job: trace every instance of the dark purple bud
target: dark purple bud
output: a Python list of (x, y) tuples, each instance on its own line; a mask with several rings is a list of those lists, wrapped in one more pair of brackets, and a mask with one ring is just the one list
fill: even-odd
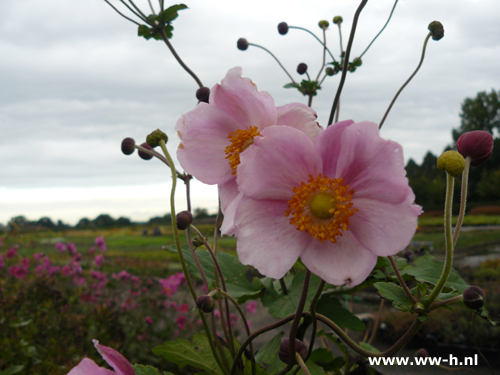
[(422, 348), (416, 351), (415, 356), (421, 358), (425, 358), (429, 356), (428, 351), (426, 349)]
[(432, 34), (432, 39), (435, 40), (439, 40), (443, 38), (444, 36), (444, 28), (440, 21), (433, 21), (428, 25), (428, 29)]
[(297, 67), (297, 73), (301, 75), (305, 74), (307, 70), (308, 67), (307, 66), (305, 63), (300, 63)]
[[(283, 340), (280, 346), (279, 350), (278, 355), (281, 361), (285, 363), (290, 363), (290, 343), (289, 338), (285, 338), (287, 339)], [(296, 352), (305, 360), (307, 353), (308, 350), (305, 344), (301, 341), (295, 338), (295, 342)], [(296, 363), (295, 357), (292, 363)]]
[(122, 152), (126, 155), (130, 155), (134, 153), (135, 149), (135, 140), (132, 138), (126, 138), (122, 141), (121, 148)]
[(485, 292), (480, 287), (476, 286), (471, 286), (464, 291), (463, 296), (463, 301), (466, 306), (471, 309), (476, 310), (481, 309), (484, 304), (484, 300)]
[(244, 38), (239, 38), (237, 42), (237, 48), (240, 50), (244, 51), (248, 49), (248, 45), (249, 45), (248, 41)]
[(471, 166), (477, 166), (482, 164), (488, 160), (492, 153), (493, 147), (493, 136), (487, 131), (476, 130), (476, 131), (467, 132), (460, 136), (457, 142), (457, 149), (460, 154), (465, 157), (471, 157)]
[[(140, 150), (139, 149), (138, 153), (141, 158), (145, 160), (149, 160), (152, 159), (153, 156), (147, 153)], [(141, 148), (142, 147), (149, 150), (153, 150), (153, 148), (146, 143), (141, 144)]]
[(215, 307), (214, 299), (211, 297), (207, 295), (202, 295), (197, 298), (196, 303), (197, 307), (203, 312), (205, 313), (209, 313), (213, 311)]
[(176, 215), (177, 227), (180, 230), (184, 230), (188, 228), (192, 222), (193, 221), (193, 217), (190, 211), (183, 211), (181, 212), (180, 212)]
[(209, 103), (210, 90), (208, 87), (200, 87), (196, 92), (196, 98), (201, 102)]
[(288, 32), (289, 28), (287, 23), (286, 22), (282, 22), (278, 24), (278, 30), (279, 34), (284, 35), (286, 35)]

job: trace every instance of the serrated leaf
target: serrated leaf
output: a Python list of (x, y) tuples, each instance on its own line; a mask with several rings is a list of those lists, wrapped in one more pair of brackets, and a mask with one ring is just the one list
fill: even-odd
[(144, 25), (139, 25), (138, 30), (138, 35), (139, 37), (143, 37), (147, 40), (148, 40), (152, 37), (152, 33), (150, 28), (148, 26)]
[(412, 307), (411, 303), (403, 289), (396, 284), (383, 282), (379, 282), (374, 284), (382, 298), (393, 302), (393, 307), (401, 311), (409, 311)]
[(167, 372), (161, 372), (157, 369), (154, 367), (148, 365), (146, 366), (138, 364), (136, 364), (132, 366), (136, 375), (172, 375), (171, 373)]
[(156, 20), (161, 23), (159, 24), (165, 23), (169, 23), (176, 19), (178, 16), (178, 11), (181, 10), (189, 8), (184, 4), (176, 4), (178, 5), (173, 5), (161, 12), (156, 16)]
[(354, 331), (361, 331), (367, 328), (365, 325), (359, 318), (354, 315), (349, 311), (343, 307), (338, 299), (332, 294), (324, 293), (319, 300), (316, 306), (316, 312), (325, 316), (341, 327), (350, 329)]

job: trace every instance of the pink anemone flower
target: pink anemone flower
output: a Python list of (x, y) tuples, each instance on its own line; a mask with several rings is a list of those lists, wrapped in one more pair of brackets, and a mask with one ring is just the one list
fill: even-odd
[(209, 103), (202, 102), (193, 110), (183, 115), (176, 124), (176, 130), (181, 140), (177, 153), (178, 160), (185, 171), (205, 184), (218, 184), (224, 221), (221, 230), (223, 234), (234, 234), (233, 218), (237, 203), (241, 197), (236, 184), (236, 176), (241, 154), (258, 138), (262, 137), (261, 130), (274, 125), (286, 125), (297, 129), (305, 133), (314, 141), (322, 129), (316, 121), (317, 116), (315, 111), (303, 104), (293, 103), (284, 106), (276, 107), (273, 99), (269, 93), (258, 91), (256, 85), (248, 78), (242, 78), (242, 69), (237, 67), (230, 70), (220, 84), (216, 84), (211, 90)]
[(124, 356), (112, 348), (102, 345), (101, 346), (97, 340), (93, 340), (95, 346), (103, 358), (115, 371), (113, 371), (100, 367), (92, 360), (88, 358), (84, 358), (79, 364), (70, 371), (67, 375), (136, 375), (132, 366)]
[(422, 208), (413, 204), (415, 197), (405, 176), (402, 147), (397, 143), (380, 138), (377, 125), (370, 122), (355, 123), (351, 120), (332, 125), (318, 136), (316, 145), (301, 132), (289, 127), (270, 127), (262, 131), (264, 137), (256, 139), (253, 145), (242, 155), (237, 178), (238, 187), (244, 195), (238, 206), (235, 216), (238, 255), (242, 263), (252, 265), (265, 275), (276, 279), (283, 277), (299, 257), (309, 270), (330, 284), (355, 286), (366, 279), (376, 264), (377, 256), (395, 255), (409, 243), (417, 227), (417, 218)]

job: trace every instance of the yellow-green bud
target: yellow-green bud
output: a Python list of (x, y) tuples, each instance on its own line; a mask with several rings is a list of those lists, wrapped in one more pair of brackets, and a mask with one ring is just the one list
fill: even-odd
[(333, 19), (333, 23), (338, 24), (338, 25), (342, 23), (343, 22), (343, 18), (340, 16), (335, 16)]
[(461, 154), (455, 151), (446, 151), (438, 158), (437, 163), (437, 169), (444, 170), (452, 176), (457, 177), (461, 175), (465, 167), (465, 160)]
[(433, 21), (428, 25), (428, 29), (432, 34), (432, 39), (435, 40), (439, 40), (443, 38), (444, 36), (444, 28), (440, 21)]
[(320, 20), (322, 21), (319, 21), (318, 25), (321, 29), (325, 29), (328, 28), (329, 24), (329, 22), (325, 20)]
[(158, 146), (159, 145), (159, 141), (163, 139), (165, 143), (169, 140), (168, 139), (167, 135), (163, 132), (161, 130), (157, 129), (150, 134), (146, 137), (146, 143), (153, 148)]

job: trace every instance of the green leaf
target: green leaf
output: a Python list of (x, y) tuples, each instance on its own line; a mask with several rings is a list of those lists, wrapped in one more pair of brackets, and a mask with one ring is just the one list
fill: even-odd
[(223, 374), (211, 352), (207, 337), (200, 333), (196, 333), (192, 342), (184, 339), (180, 339), (170, 342), (168, 342), (152, 350), (154, 354), (162, 356), (167, 360), (176, 364), (181, 367), (190, 366), (200, 370), (208, 374), (217, 375)]
[(483, 308), (480, 313), (481, 314), (478, 314), (480, 317), (486, 320), (493, 326), (497, 326), (499, 323), (496, 321), (492, 320), (487, 309)]
[[(434, 257), (429, 254), (416, 258), (414, 266), (410, 265), (401, 270), (401, 274), (413, 275), (418, 282), (426, 282), (436, 286), (442, 272), (444, 266), (443, 262), (437, 261)], [(445, 287), (457, 290), (459, 294), (462, 294), (469, 286), (459, 275), (456, 270), (452, 269), (448, 279), (445, 285)]]
[(313, 362), (317, 365), (323, 368), (324, 371), (330, 372), (338, 370), (345, 364), (344, 358), (340, 357), (334, 357), (333, 353), (329, 350), (325, 348), (319, 348), (314, 350), (311, 354), (309, 361)]
[(354, 331), (361, 331), (366, 329), (365, 325), (359, 318), (354, 315), (349, 311), (343, 307), (338, 299), (334, 295), (329, 293), (326, 293), (321, 296), (316, 306), (316, 311), (321, 314), (324, 315), (331, 320), (341, 327), (350, 329)]
[(293, 83), (289, 83), (283, 86), (285, 88), (296, 88), (300, 89), (301, 87), (301, 86), (297, 84), (292, 82)]
[(403, 289), (397, 285), (392, 283), (383, 282), (379, 282), (374, 284), (382, 298), (393, 302), (393, 307), (401, 311), (409, 311), (412, 307), (411, 303)]
[(366, 350), (368, 350), (375, 353), (380, 353), (380, 350), (379, 350), (371, 345), (365, 342), (361, 342), (360, 341), (359, 346)]
[(282, 363), (277, 354), (284, 334), (285, 333), (281, 332), (272, 339), (265, 344), (257, 353), (255, 357), (256, 362), (260, 364), (270, 375), (276, 374), (280, 372), (284, 366), (283, 361)]
[(148, 365), (146, 366), (138, 364), (136, 364), (132, 366), (136, 375), (163, 375), (161, 374), (168, 375), (172, 375), (171, 373), (167, 372), (161, 372), (157, 369), (153, 367)]
[(0, 375), (13, 375), (19, 373), (23, 370), (25, 366), (23, 365), (15, 365), (17, 366), (12, 366), (0, 372)]
[[(278, 319), (283, 318), (295, 312), (298, 306), (302, 290), (305, 275), (305, 271), (301, 271), (293, 277), (292, 284), (288, 290), (288, 294), (282, 296), (276, 300), (272, 300), (268, 298), (263, 298), (262, 301), (264, 306), (268, 307), (270, 315)], [(318, 288), (321, 280), (317, 275), (311, 275), (307, 298), (305, 308), (308, 310), (309, 304)]]
[(160, 24), (167, 23), (167, 24), (171, 22), (177, 18), (178, 16), (178, 11), (181, 10), (189, 8), (184, 4), (177, 4), (179, 5), (175, 5), (171, 6), (163, 11), (159, 13), (156, 19)]

